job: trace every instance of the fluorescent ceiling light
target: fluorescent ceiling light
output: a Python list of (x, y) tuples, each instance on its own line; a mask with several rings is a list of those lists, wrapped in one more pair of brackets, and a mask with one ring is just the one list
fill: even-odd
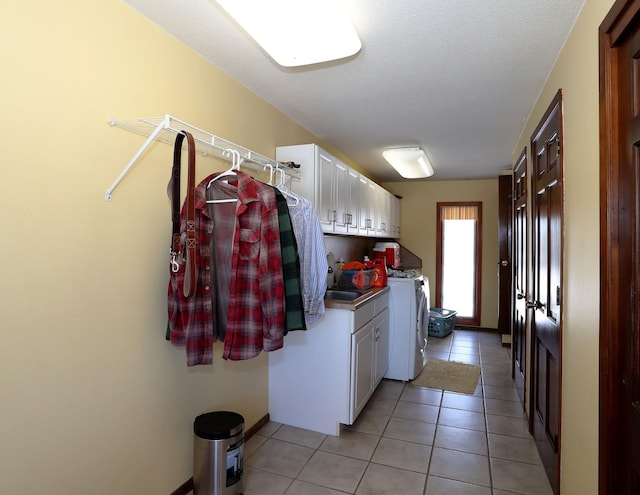
[(419, 178), (423, 178), (433, 176), (434, 172), (429, 160), (424, 151), (419, 147), (405, 147), (403, 148), (388, 148), (384, 150), (383, 155), (386, 161), (390, 163), (402, 177), (410, 179)]
[(292, 67), (312, 64), (344, 58), (355, 54), (361, 49), (361, 42), (345, 11), (344, 3), (339, 0), (215, 0), (280, 66)]

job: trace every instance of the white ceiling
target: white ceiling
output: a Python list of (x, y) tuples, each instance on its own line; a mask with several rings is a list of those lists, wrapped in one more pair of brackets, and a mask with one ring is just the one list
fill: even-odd
[[(382, 158), (381, 151), (390, 146), (418, 145), (424, 147), (436, 173), (430, 180), (487, 178), (495, 177), (510, 166), (516, 140), (583, 5), (583, 0), (344, 0), (363, 45), (362, 50), (350, 59), (314, 66), (286, 69), (277, 65), (211, 0), (124, 0), (131, 6), (317, 136), (346, 155), (382, 181), (403, 180)], [(328, 26), (324, 36), (332, 36)]]

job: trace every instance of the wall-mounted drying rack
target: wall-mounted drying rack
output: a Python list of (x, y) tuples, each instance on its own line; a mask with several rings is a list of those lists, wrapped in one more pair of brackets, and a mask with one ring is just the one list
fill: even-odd
[(282, 170), (288, 176), (299, 180), (300, 176), (299, 169), (290, 168), (290, 164), (285, 165), (258, 153), (219, 137), (167, 114), (161, 117), (137, 118), (132, 120), (120, 121), (111, 118), (108, 123), (113, 126), (121, 127), (144, 136), (148, 136), (147, 139), (107, 190), (105, 196), (106, 201), (111, 201), (114, 190), (144, 152), (154, 140), (160, 141), (173, 145), (177, 133), (182, 130), (189, 132), (193, 135), (197, 152), (205, 156), (210, 155), (221, 157), (227, 160), (232, 160), (233, 151), (240, 154), (240, 163), (249, 165), (256, 170), (264, 170), (268, 167), (272, 172), (276, 169)]

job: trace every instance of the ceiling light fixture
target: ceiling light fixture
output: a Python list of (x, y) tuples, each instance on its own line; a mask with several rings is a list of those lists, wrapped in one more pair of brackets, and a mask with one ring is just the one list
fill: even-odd
[(430, 177), (435, 173), (428, 158), (422, 148), (418, 147), (403, 147), (401, 148), (388, 148), (383, 151), (383, 156), (387, 162), (391, 164), (402, 177), (409, 179)]
[(287, 67), (302, 66), (344, 58), (355, 54), (361, 49), (361, 42), (345, 10), (343, 1), (335, 0), (216, 0), (219, 5), (280, 65)]

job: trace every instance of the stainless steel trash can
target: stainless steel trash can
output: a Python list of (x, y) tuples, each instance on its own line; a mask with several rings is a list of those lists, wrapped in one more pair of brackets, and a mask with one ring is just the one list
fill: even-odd
[(194, 470), (193, 474), (194, 490), (194, 495), (242, 495), (243, 491), (242, 481), (244, 440), (244, 419), (240, 414), (226, 411), (219, 411), (202, 414), (196, 417), (194, 421)]

